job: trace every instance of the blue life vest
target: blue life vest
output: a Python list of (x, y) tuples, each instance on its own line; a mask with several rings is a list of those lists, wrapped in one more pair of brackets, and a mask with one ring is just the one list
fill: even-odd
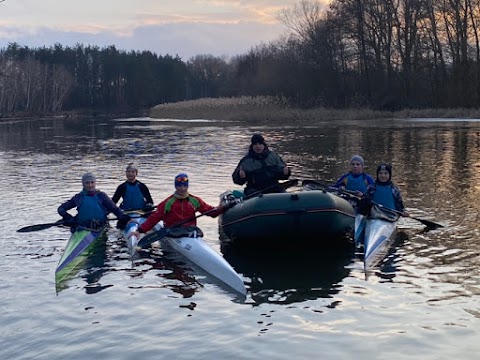
[(382, 186), (377, 185), (376, 188), (373, 200), (378, 203), (382, 205), (391, 209), (395, 209), (395, 204), (394, 197), (392, 192), (392, 188), (391, 183), (390, 185)]
[(141, 209), (145, 206), (145, 202), (143, 194), (141, 192), (138, 182), (134, 184), (127, 183), (125, 193), (123, 196), (123, 200), (120, 206), (121, 209), (126, 210), (132, 210)]
[(348, 190), (356, 191), (360, 191), (365, 194), (367, 188), (367, 184), (366, 180), (362, 174), (355, 176), (350, 173), (347, 177), (346, 188)]
[(106, 215), (107, 215), (105, 210), (100, 203), (100, 199), (98, 194), (91, 196), (84, 194), (81, 203), (77, 209), (78, 213), (77, 218), (77, 222), (80, 224), (88, 224), (92, 220), (97, 220), (105, 222), (107, 218)]

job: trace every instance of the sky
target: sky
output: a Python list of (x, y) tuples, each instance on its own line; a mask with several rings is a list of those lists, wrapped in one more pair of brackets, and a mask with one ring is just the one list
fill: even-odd
[(290, 9), (301, 0), (232, 0), (228, 1), (214, 0), (6, 0), (0, 3), (0, 47), (5, 47), (12, 42), (31, 47), (49, 47), (57, 43), (74, 47), (76, 43), (102, 46), (115, 45), (118, 50), (148, 50), (160, 55), (178, 55), (185, 61), (196, 55), (232, 56), (247, 53), (252, 47), (275, 40), (288, 32), (287, 26), (278, 21), (277, 15), (284, 8)]

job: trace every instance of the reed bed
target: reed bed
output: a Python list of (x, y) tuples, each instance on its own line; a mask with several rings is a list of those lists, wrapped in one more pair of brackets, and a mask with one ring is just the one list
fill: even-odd
[(283, 98), (262, 96), (254, 97), (243, 96), (230, 98), (204, 98), (193, 100), (161, 104), (152, 108), (149, 116), (153, 118), (176, 119), (201, 119), (235, 121), (241, 121), (249, 123), (279, 123), (314, 124), (318, 122), (341, 120), (361, 121), (381, 119), (424, 118), (463, 118), (467, 119), (480, 118), (480, 109), (406, 109), (398, 112), (380, 111), (364, 108), (337, 109), (321, 107), (305, 109), (293, 107)]

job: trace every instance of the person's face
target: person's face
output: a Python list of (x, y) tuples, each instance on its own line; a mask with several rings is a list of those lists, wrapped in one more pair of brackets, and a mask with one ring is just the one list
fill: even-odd
[(185, 195), (186, 194), (188, 190), (188, 186), (186, 185), (178, 185), (177, 184), (176, 189), (177, 194), (181, 195)]
[(352, 161), (350, 165), (351, 166), (351, 170), (352, 174), (357, 175), (361, 174), (363, 171), (363, 167), (360, 162), (356, 161)]
[(253, 148), (254, 152), (259, 154), (263, 152), (265, 149), (265, 145), (261, 143), (255, 143), (254, 145), (253, 143)]
[(388, 182), (390, 179), (390, 175), (388, 171), (386, 170), (380, 170), (377, 176), (379, 181), (382, 182)]
[(130, 169), (126, 170), (126, 176), (128, 181), (130, 182), (134, 182), (136, 178), (137, 174), (137, 172), (133, 169)]
[(96, 186), (96, 182), (94, 181), (87, 181), (83, 183), (84, 187), (87, 192), (91, 192), (95, 191)]

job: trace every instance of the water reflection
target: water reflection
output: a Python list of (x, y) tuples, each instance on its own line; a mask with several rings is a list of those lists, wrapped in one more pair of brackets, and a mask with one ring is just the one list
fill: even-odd
[(262, 251), (250, 251), (246, 252), (227, 243), (224, 243), (222, 249), (225, 257), (235, 269), (249, 279), (249, 291), (255, 306), (265, 303), (273, 303), (285, 305), (320, 298), (331, 298), (340, 291), (342, 287), (341, 282), (351, 271), (348, 266), (353, 262), (353, 249), (345, 249), (328, 252), (323, 252), (318, 249), (311, 251), (283, 251), (279, 252), (272, 248), (270, 252)]

